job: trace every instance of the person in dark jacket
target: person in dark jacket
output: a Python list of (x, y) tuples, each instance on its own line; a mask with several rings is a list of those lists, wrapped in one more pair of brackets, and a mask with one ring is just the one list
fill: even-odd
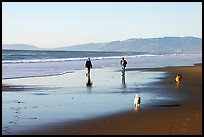
[(90, 69), (92, 68), (92, 64), (90, 59), (89, 57), (85, 64), (85, 66), (87, 69), (87, 75), (91, 74), (90, 73)]
[(127, 62), (124, 58), (123, 56), (120, 62), (120, 64), (122, 68), (122, 76), (126, 75), (125, 74), (125, 68), (127, 64)]

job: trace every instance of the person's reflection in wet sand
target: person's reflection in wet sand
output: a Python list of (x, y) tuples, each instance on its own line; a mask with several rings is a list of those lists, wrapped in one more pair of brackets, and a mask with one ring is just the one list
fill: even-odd
[(86, 84), (87, 87), (92, 87), (93, 82), (91, 81), (90, 74), (86, 74), (87, 79)]
[(122, 82), (121, 86), (122, 88), (126, 88), (125, 78), (124, 74), (122, 77)]

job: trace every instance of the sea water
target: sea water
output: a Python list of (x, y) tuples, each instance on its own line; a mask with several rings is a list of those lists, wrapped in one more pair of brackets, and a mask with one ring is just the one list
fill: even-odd
[(191, 65), (195, 63), (199, 63), (202, 62), (202, 54), (163, 54), (143, 52), (103, 52), (89, 51), (91, 52), (83, 51), (62, 51), (30, 50), (2, 50), (2, 78), (5, 79), (19, 78), (28, 77), (36, 77), (43, 76), (58, 75), (70, 72), (73, 72), (77, 70), (83, 70), (85, 67), (85, 62), (87, 58), (91, 58), (93, 64), (93, 68), (107, 67), (114, 66), (118, 66), (120, 60), (123, 55), (128, 62), (128, 67), (157, 67), (174, 66)]
[[(121, 69), (119, 63), (122, 56), (124, 56), (128, 63), (126, 68), (150, 68), (172, 66), (188, 66), (202, 62), (202, 54), (165, 54), (130, 52), (101, 52), (55, 51), (21, 51), (7, 50), (2, 52), (2, 83), (10, 85), (23, 86), (25, 89), (21, 88), (17, 91), (13, 92), (2, 92), (2, 134), (15, 134), (20, 131), (33, 129), (40, 126), (57, 122), (62, 122), (81, 121), (100, 116), (121, 112), (128, 110), (134, 109), (133, 103), (136, 92), (142, 97), (141, 107), (143, 111), (153, 100), (160, 99), (171, 101), (176, 97), (164, 91), (166, 95), (155, 92), (148, 92), (144, 90), (148, 85), (148, 83), (156, 82), (166, 74), (163, 72), (153, 72), (131, 71), (127, 71), (125, 77), (121, 77)], [(90, 56), (93, 66), (90, 77), (92, 84), (91, 86), (86, 86), (87, 80), (85, 66), (85, 61)]]

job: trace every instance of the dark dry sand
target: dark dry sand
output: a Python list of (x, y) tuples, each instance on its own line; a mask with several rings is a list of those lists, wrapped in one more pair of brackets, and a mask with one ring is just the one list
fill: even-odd
[[(154, 109), (142, 110), (136, 112), (132, 111), (130, 112), (126, 112), (105, 117), (98, 118), (75, 123), (66, 123), (66, 122), (54, 125), (50, 125), (50, 128), (46, 128), (38, 127), (42, 130), (31, 132), (18, 133), (21, 134), (36, 134), (59, 135), (84, 135), (82, 134), (91, 135), (202, 135), (202, 64), (199, 64), (192, 67), (169, 67), (165, 68), (143, 69), (133, 68), (128, 70), (131, 71), (135, 70), (156, 71), (163, 71), (168, 72), (167, 77), (163, 78), (161, 82), (154, 85), (162, 84), (162, 85), (171, 86), (175, 84), (174, 78), (176, 74), (182, 74), (183, 78), (180, 87), (175, 88), (169, 87), (174, 92), (178, 92), (182, 95), (187, 97), (186, 100), (181, 101), (179, 104), (157, 105)], [(9, 88), (8, 86), (4, 88)]]

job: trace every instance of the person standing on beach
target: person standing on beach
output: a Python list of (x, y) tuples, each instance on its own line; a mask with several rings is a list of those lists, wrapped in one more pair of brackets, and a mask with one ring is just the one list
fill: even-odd
[(87, 69), (87, 75), (90, 75), (90, 69), (92, 68), (92, 64), (90, 59), (89, 57), (85, 64), (85, 66)]
[(120, 64), (122, 68), (122, 76), (125, 76), (125, 68), (127, 64), (127, 62), (124, 58), (123, 56), (120, 62)]

